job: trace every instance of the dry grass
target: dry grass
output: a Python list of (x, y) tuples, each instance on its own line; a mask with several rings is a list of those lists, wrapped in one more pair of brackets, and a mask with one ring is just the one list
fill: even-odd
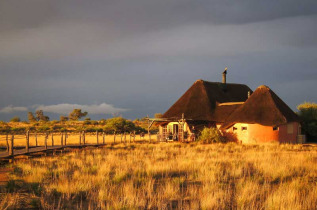
[(14, 171), (11, 175), (11, 179), (3, 193), (0, 205), (0, 209), (30, 206), (48, 209), (110, 209), (135, 209), (140, 208), (169, 209), (173, 208), (180, 209), (317, 209), (317, 148), (300, 145), (249, 145), (227, 144), (199, 145), (194, 144), (162, 143), (160, 144), (122, 144), (95, 149), (78, 150), (64, 155), (20, 161), (12, 165)]

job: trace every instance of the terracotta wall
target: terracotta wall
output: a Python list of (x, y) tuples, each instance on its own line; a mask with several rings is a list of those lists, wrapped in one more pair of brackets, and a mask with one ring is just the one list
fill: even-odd
[(249, 124), (237, 123), (233, 126), (228, 129), (227, 128), (227, 132), (230, 132), (234, 134), (240, 142), (245, 143), (260, 143), (271, 142), (292, 143), (296, 143), (297, 141), (297, 137), (298, 133), (299, 125), (297, 122), (293, 122), (288, 124), (277, 126), (279, 127), (275, 130), (274, 131), (272, 126), (265, 126), (258, 124)]
[[(289, 125), (283, 125), (279, 127), (279, 142), (286, 143), (297, 143), (297, 137), (300, 133), (300, 124), (296, 122), (291, 122), (293, 123), (289, 123)], [(291, 133), (288, 132), (288, 127), (286, 126), (292, 126), (293, 128), (293, 132)]]

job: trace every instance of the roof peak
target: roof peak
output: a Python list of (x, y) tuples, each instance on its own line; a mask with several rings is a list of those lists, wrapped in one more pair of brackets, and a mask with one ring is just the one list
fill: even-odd
[(196, 80), (194, 84), (196, 83), (203, 82), (205, 81), (201, 79), (197, 79), (199, 80)]
[(194, 84), (201, 83), (209, 83), (216, 84), (231, 85), (241, 85), (248, 86), (246, 84), (234, 83), (227, 83), (225, 84), (221, 82), (216, 82), (208, 81), (201, 79), (199, 79), (195, 81)]
[(269, 90), (271, 89), (267, 86), (265, 85), (261, 85), (256, 89), (265, 89)]

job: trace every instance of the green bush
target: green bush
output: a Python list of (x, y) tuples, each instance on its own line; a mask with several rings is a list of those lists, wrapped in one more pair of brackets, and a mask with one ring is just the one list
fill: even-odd
[(315, 103), (305, 102), (305, 103), (298, 105), (297, 109), (299, 110), (298, 114), (300, 118), (302, 121), (302, 128), (303, 130), (306, 134), (309, 140), (310, 139), (317, 139), (317, 104)]
[(21, 121), (19, 117), (17, 116), (13, 117), (10, 121), (11, 122), (20, 122)]
[(62, 128), (62, 126), (58, 125), (54, 125), (51, 129), (54, 131), (60, 131)]
[(3, 125), (5, 126), (1, 126), (0, 129), (0, 133), (9, 133), (11, 131), (11, 127), (7, 125)]
[(24, 127), (13, 127), (15, 128), (11, 128), (11, 132), (12, 131), (15, 133), (22, 133), (26, 131), (27, 129)]
[(214, 127), (209, 128), (205, 127), (201, 132), (200, 135), (198, 139), (199, 142), (204, 144), (217, 143), (222, 143), (226, 142), (225, 138), (223, 137), (221, 133), (217, 128), (212, 128)]
[(49, 131), (50, 129), (50, 127), (48, 126), (40, 126), (42, 127), (38, 127), (38, 131), (41, 132)]
[(89, 132), (94, 132), (99, 131), (97, 132), (101, 132), (104, 130), (102, 128), (94, 127), (89, 127), (84, 129), (86, 130), (84, 131)]

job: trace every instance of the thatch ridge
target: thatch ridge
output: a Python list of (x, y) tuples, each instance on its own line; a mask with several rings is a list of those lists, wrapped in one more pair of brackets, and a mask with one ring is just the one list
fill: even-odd
[(247, 99), (249, 90), (251, 93), (252, 91), (247, 85), (230, 83), (210, 82), (202, 80), (197, 80), (163, 115), (164, 118), (170, 118), (181, 117), (183, 112), (186, 118), (197, 120), (202, 120), (220, 122), (224, 122), (225, 120), (233, 110), (239, 106), (235, 104), (231, 107), (228, 105), (218, 109), (217, 105), (221, 103), (232, 102), (243, 102)]
[(231, 116), (229, 116), (225, 123), (222, 126), (222, 128), (227, 128), (231, 126), (236, 123), (260, 124), (266, 126), (276, 126), (287, 123), (292, 122), (300, 122), (299, 117), (289, 108), (285, 102), (281, 99), (267, 86), (263, 85), (259, 86), (245, 103), (234, 111)]

